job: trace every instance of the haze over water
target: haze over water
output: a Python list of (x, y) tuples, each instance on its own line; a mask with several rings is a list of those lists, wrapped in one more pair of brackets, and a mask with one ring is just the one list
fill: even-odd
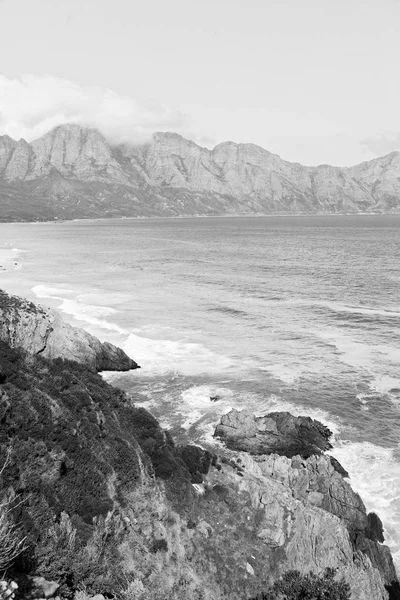
[(31, 224), (0, 224), (0, 261), (7, 269), (0, 272), (0, 287), (60, 309), (67, 320), (123, 347), (143, 368), (138, 372), (104, 375), (129, 392), (141, 394), (141, 403), (180, 439), (189, 439), (202, 443), (210, 442), (213, 428), (220, 415), (233, 407), (250, 409), (260, 414), (273, 410), (286, 410), (319, 418), (335, 432), (334, 454), (350, 473), (352, 486), (360, 492), (368, 510), (376, 510), (384, 522), (386, 533), (399, 567), (400, 547), (400, 215), (363, 216), (223, 218), (161, 220), (121, 220)]

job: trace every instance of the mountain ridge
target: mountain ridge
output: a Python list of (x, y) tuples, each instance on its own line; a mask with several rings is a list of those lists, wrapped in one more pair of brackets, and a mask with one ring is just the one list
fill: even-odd
[(338, 167), (329, 165), (307, 166), (289, 162), (255, 144), (228, 142), (219, 143), (212, 149), (204, 148), (176, 133), (170, 132), (156, 132), (150, 141), (142, 145), (112, 144), (98, 131), (75, 124), (59, 125), (40, 138), (29, 143), (22, 139), (17, 141), (7, 136), (0, 136), (0, 221), (39, 220), (109, 217), (156, 217), (223, 215), (279, 214), (379, 213), (400, 211), (400, 151), (350, 167)]
[[(162, 136), (178, 138), (185, 141), (202, 150), (205, 150), (211, 153), (220, 146), (228, 145), (239, 146), (247, 146), (260, 149), (269, 154), (274, 156), (287, 163), (293, 165), (300, 165), (305, 168), (314, 169), (320, 167), (330, 167), (338, 169), (351, 169), (393, 156), (400, 156), (400, 150), (395, 150), (381, 156), (348, 166), (331, 165), (330, 163), (320, 163), (313, 165), (304, 165), (298, 161), (289, 161), (283, 158), (278, 154), (270, 151), (259, 145), (252, 142), (236, 142), (233, 140), (228, 140), (215, 144), (211, 149), (206, 146), (203, 146), (179, 133), (171, 131), (160, 132), (153, 133), (152, 137), (160, 135)], [(80, 125), (76, 123), (67, 123), (56, 126), (43, 135), (29, 142), (22, 138), (16, 140), (7, 134), (0, 135), (0, 140), (6, 138), (14, 142), (23, 141), (28, 144), (32, 144), (37, 141), (59, 129), (78, 128), (82, 130), (88, 130), (97, 132), (107, 142), (107, 138), (97, 129)], [(125, 143), (115, 144), (109, 142), (110, 146), (118, 147), (125, 146), (141, 147), (150, 145), (151, 141), (140, 144), (129, 144)]]

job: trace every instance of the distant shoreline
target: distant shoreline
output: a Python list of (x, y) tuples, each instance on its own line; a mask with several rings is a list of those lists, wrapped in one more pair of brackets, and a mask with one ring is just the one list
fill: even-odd
[(276, 218), (299, 217), (303, 218), (326, 217), (335, 217), (346, 216), (350, 217), (367, 216), (375, 217), (376, 216), (400, 216), (400, 211), (396, 212), (358, 212), (352, 213), (348, 212), (328, 213), (321, 212), (317, 213), (257, 213), (247, 214), (237, 213), (218, 215), (182, 215), (170, 216), (172, 215), (162, 216), (157, 215), (151, 216), (139, 216), (135, 217), (117, 216), (112, 217), (108, 216), (88, 217), (65, 219), (39, 220), (24, 220), (0, 221), (0, 225), (11, 224), (25, 224), (29, 225), (36, 224), (58, 224), (75, 222), (96, 221), (114, 221), (129, 220), (140, 221), (163, 220), (177, 220), (225, 218)]

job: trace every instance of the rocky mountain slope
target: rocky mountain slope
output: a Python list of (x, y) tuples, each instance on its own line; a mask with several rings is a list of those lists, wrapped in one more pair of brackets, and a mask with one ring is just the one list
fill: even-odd
[(23, 140), (16, 141), (7, 136), (0, 137), (0, 221), (60, 219), (99, 217), (119, 217), (244, 214), (370, 212), (400, 211), (400, 152), (394, 152), (386, 156), (348, 168), (328, 166), (307, 167), (286, 161), (256, 145), (228, 142), (217, 145), (213, 150), (201, 147), (175, 133), (156, 133), (150, 143), (140, 146), (110, 145), (99, 132), (76, 125), (61, 125), (30, 144)]
[[(20, 597), (29, 598), (35, 577), (45, 578), (59, 598), (82, 600), (98, 592), (110, 597), (144, 600), (247, 600), (269, 588), (271, 583), (291, 569), (322, 574), (328, 566), (350, 585), (352, 600), (399, 600), (400, 590), (389, 549), (383, 545), (382, 525), (377, 515), (367, 513), (360, 497), (352, 490), (340, 465), (324, 453), (329, 445), (330, 431), (319, 422), (279, 412), (260, 417), (234, 411), (223, 417), (215, 433), (226, 441), (226, 446), (206, 450), (195, 446), (177, 446), (169, 435), (146, 410), (135, 408), (135, 399), (105, 383), (98, 374), (78, 362), (58, 358), (50, 361), (32, 347), (33, 354), (17, 347), (19, 342), (14, 338), (15, 348), (0, 340), (0, 497), (8, 497), (9, 516), (19, 526), (19, 536), (27, 535), (26, 549), (6, 575), (18, 581)], [(27, 322), (26, 338), (35, 332), (32, 319), (42, 324), (42, 314), (31, 309), (29, 321), (15, 313), (13, 317), (15, 330), (21, 331)], [(10, 324), (3, 321), (1, 331)]]

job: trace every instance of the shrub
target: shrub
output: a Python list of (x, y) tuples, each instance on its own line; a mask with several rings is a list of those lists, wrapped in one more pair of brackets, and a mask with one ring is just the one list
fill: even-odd
[(255, 600), (350, 600), (350, 587), (342, 578), (339, 582), (334, 580), (335, 570), (327, 567), (324, 574), (320, 576), (314, 574), (310, 572), (308, 575), (303, 575), (298, 571), (289, 571), (284, 574), (282, 578), (274, 583), (271, 589), (252, 599)]
[(164, 539), (157, 539), (159, 540), (154, 540), (154, 541), (150, 549), (150, 552), (154, 553), (154, 554), (160, 551), (168, 551), (168, 544), (166, 540)]
[[(13, 493), (6, 493), (2, 489), (2, 496), (0, 500), (0, 571), (7, 569), (24, 550), (26, 547), (26, 539), (22, 534), (19, 527), (15, 524), (12, 516), (12, 512), (15, 504)], [(11, 453), (8, 449), (2, 468), (0, 470), (0, 478), (10, 461), (10, 457)]]
[(12, 501), (7, 498), (0, 502), (0, 571), (3, 571), (10, 566), (17, 557), (22, 553), (25, 548), (25, 539), (22, 535), (18, 527), (14, 523), (11, 516), (12, 508)]

